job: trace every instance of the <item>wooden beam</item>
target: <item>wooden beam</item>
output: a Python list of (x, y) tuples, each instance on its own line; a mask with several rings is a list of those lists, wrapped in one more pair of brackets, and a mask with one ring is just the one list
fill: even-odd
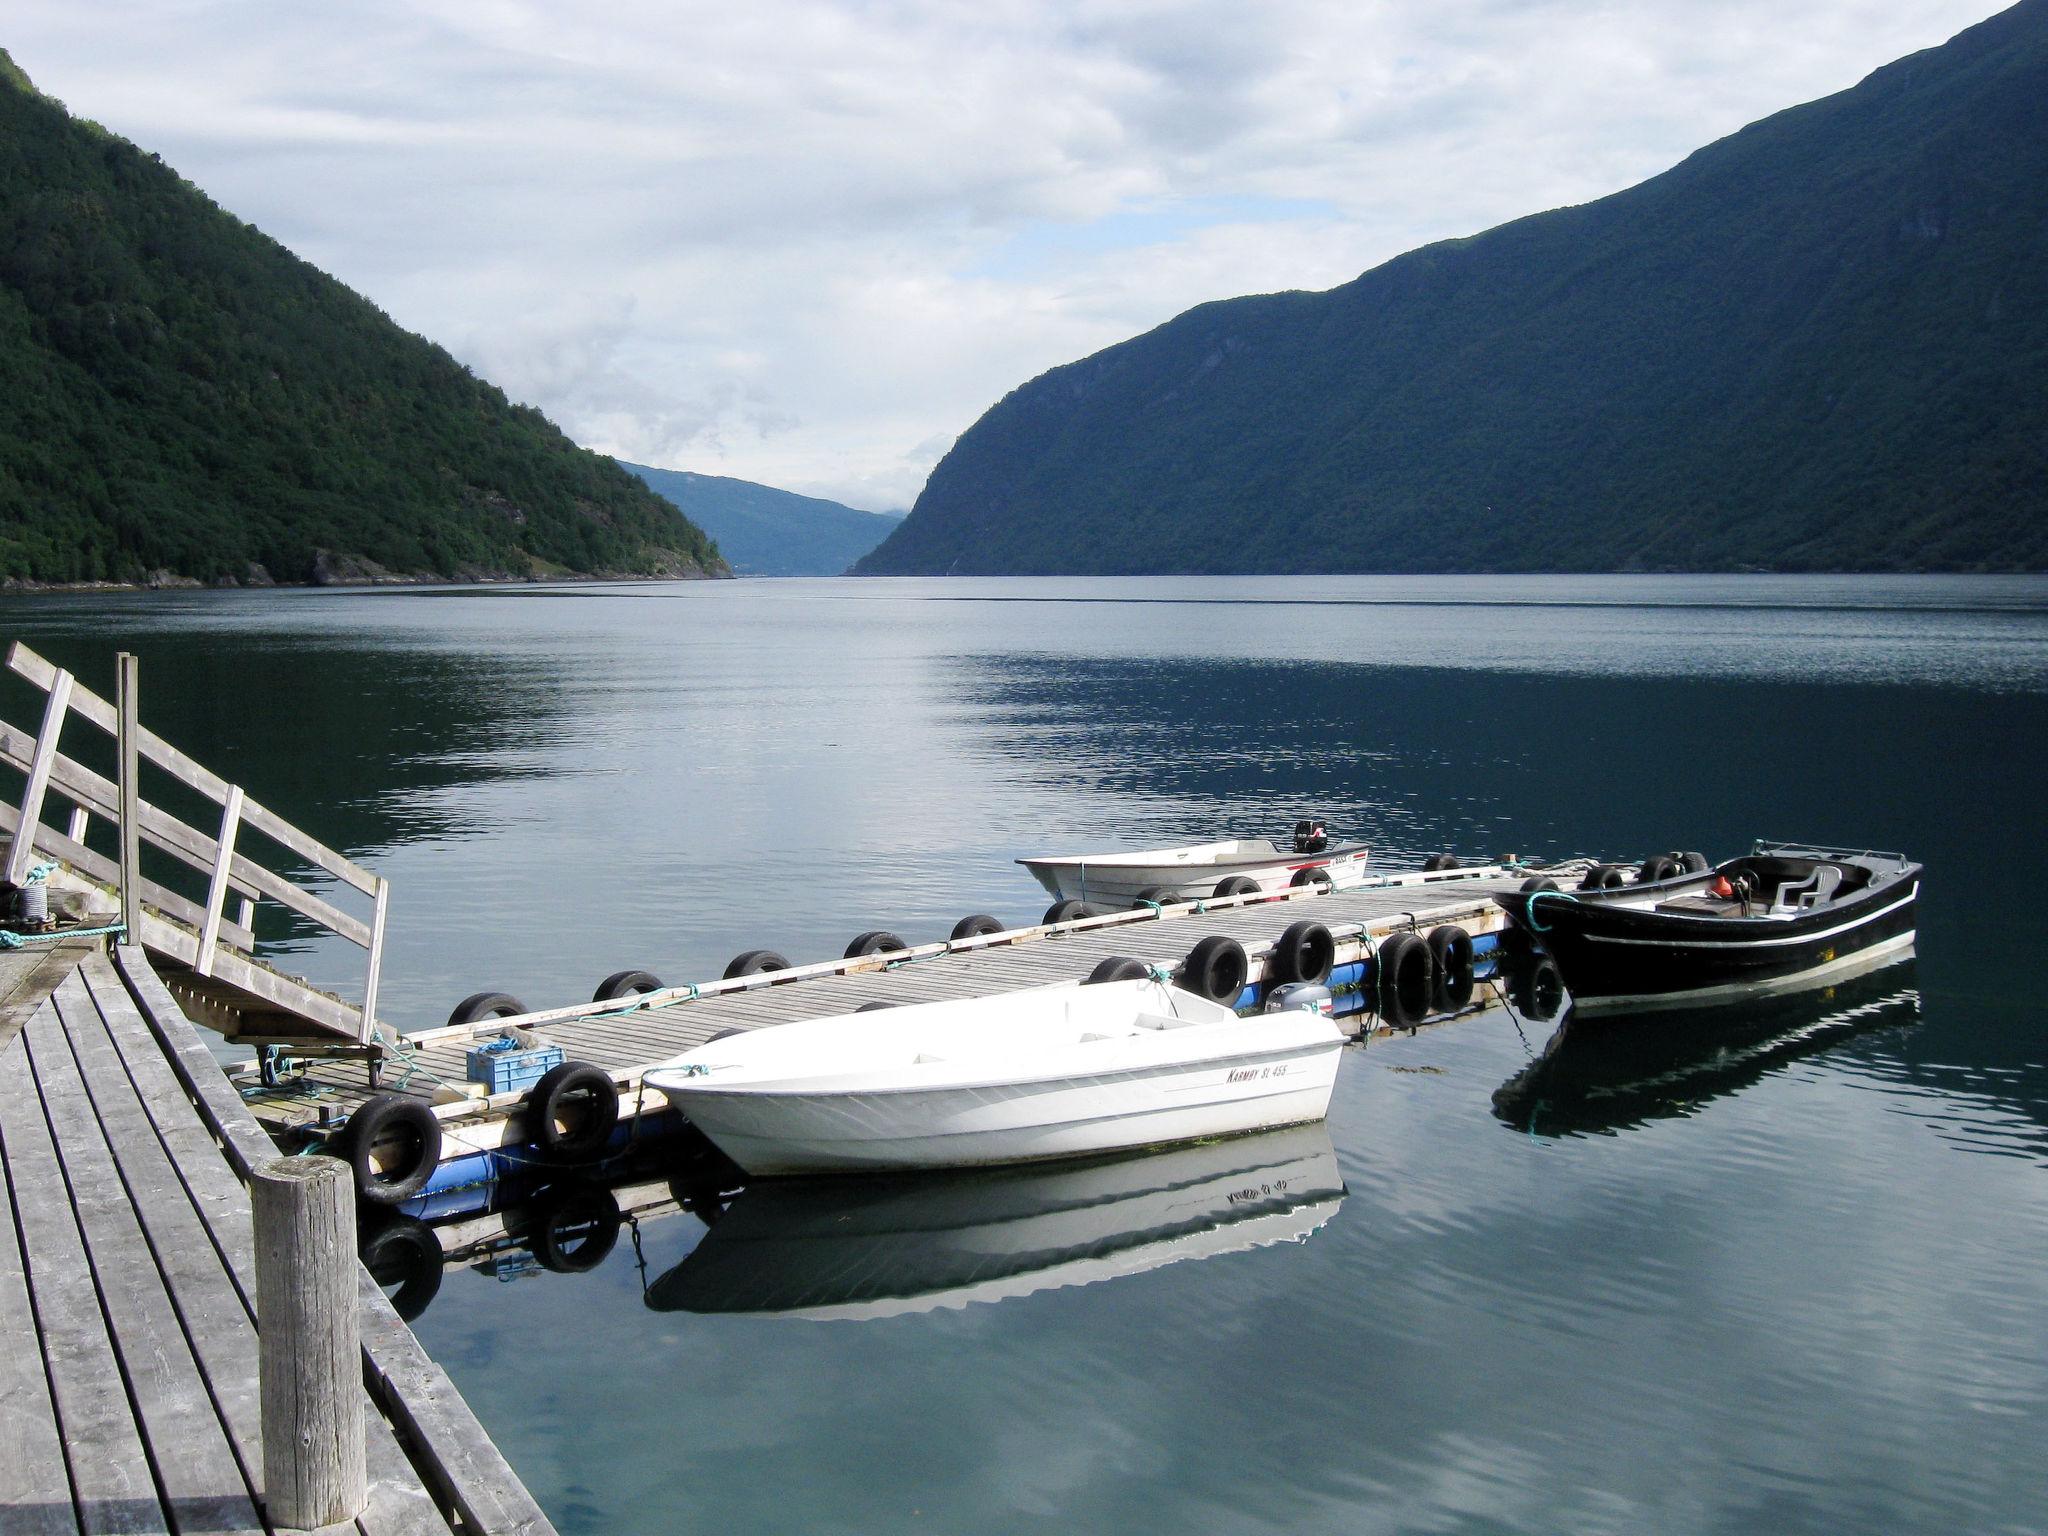
[(65, 719), (68, 715), (74, 680), (69, 671), (57, 670), (48, 693), (42, 724), (35, 744), (17, 824), (31, 835), (15, 837), (5, 867), (5, 880), (17, 886), (23, 883), (34, 861), (34, 832), (40, 827), (43, 804)]
[(140, 866), (139, 721), (139, 658), (125, 650), (117, 655), (117, 693), (119, 701), (116, 729), (118, 756), (117, 786), (119, 793), (119, 888), (123, 924), (131, 934), (140, 930), (142, 910)]
[(234, 855), (234, 847), (244, 797), (240, 786), (231, 786), (216, 841), (216, 854), (194, 968), (200, 975), (211, 975), (229, 883), (229, 874)]

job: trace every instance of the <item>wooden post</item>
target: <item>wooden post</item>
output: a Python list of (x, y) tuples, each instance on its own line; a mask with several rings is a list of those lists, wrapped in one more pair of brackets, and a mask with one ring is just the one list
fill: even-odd
[(353, 1519), (367, 1504), (363, 1371), (357, 1310), (355, 1207), (352, 1170), (336, 1158), (309, 1156), (272, 1158), (252, 1169), (250, 1182), (256, 1265), (264, 1487), (269, 1521), (279, 1527), (307, 1530)]
[(12, 884), (20, 885), (35, 862), (34, 837), (41, 824), (42, 809), (75, 681), (70, 673), (59, 669), (49, 692), (43, 719), (27, 779), (16, 832), (5, 866), (5, 879)]
[(139, 659), (132, 653), (122, 652), (117, 655), (117, 722), (119, 818), (119, 865), (121, 913), (127, 943), (141, 944), (139, 746)]

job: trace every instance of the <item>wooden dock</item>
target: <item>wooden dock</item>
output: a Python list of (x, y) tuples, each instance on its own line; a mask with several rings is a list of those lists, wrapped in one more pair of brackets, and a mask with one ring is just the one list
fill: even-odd
[[(244, 1108), (138, 947), (108, 955), (94, 942), (0, 955), (0, 1160), (10, 1217), (0, 1227), (0, 1392), (8, 1430), (0, 1439), (0, 1524), (8, 1532), (267, 1532), (260, 1414), (253, 1235), (243, 1176), (276, 1149)], [(368, 1414), (369, 1506), (348, 1528), (369, 1536), (465, 1531), (550, 1536), (549, 1522), (366, 1272), (356, 1265)]]
[(1202, 937), (1223, 933), (1245, 946), (1254, 985), (1276, 940), (1290, 924), (1311, 919), (1331, 930), (1338, 970), (1367, 961), (1392, 934), (1456, 924), (1476, 936), (1500, 931), (1505, 917), (1491, 897), (1517, 888), (1531, 871), (1519, 866), (1494, 865), (1439, 873), (1387, 875), (1382, 884), (1336, 892), (1316, 888), (1145, 908), (852, 959), (836, 959), (758, 975), (678, 987), (620, 1002), (585, 1004), (409, 1033), (374, 1085), (360, 1065), (314, 1059), (295, 1079), (267, 1089), (244, 1083), (249, 1109), (281, 1140), (331, 1137), (358, 1108), (378, 1093), (396, 1093), (428, 1103), (442, 1127), (442, 1161), (529, 1142), (521, 1091), (490, 1096), (466, 1081), (465, 1052), (479, 1039), (512, 1030), (531, 1043), (559, 1045), (566, 1060), (590, 1063), (609, 1074), (620, 1091), (622, 1119), (666, 1109), (660, 1094), (642, 1088), (643, 1072), (730, 1029), (752, 1029), (853, 1011), (871, 1003), (903, 1004), (986, 996), (1083, 978), (1106, 957), (1127, 956), (1171, 972)]

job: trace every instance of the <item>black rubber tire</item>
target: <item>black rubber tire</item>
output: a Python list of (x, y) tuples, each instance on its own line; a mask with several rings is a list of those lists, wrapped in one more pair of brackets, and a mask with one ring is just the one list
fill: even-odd
[(614, 1249), (623, 1220), (615, 1193), (600, 1185), (576, 1182), (550, 1187), (539, 1192), (528, 1206), (523, 1235), (538, 1264), (551, 1272), (568, 1274), (585, 1273), (595, 1270)]
[(1711, 867), (1703, 854), (1696, 851), (1684, 851), (1679, 854), (1678, 858), (1684, 872), (1688, 874), (1704, 873)]
[(410, 1323), (422, 1315), (440, 1289), (444, 1272), (444, 1252), (432, 1229), (420, 1219), (393, 1212), (364, 1232), (359, 1241), (359, 1258), (374, 1280), (384, 1291), (401, 1320)]
[(702, 1043), (708, 1045), (745, 1033), (745, 1030), (737, 1026), (733, 1026), (719, 1030)]
[(1213, 890), (1212, 896), (1222, 898), (1257, 894), (1261, 889), (1257, 881), (1248, 876), (1234, 875), (1221, 880)]
[(630, 969), (613, 973), (601, 982), (593, 996), (592, 1002), (603, 1002), (663, 990), (665, 984), (656, 976), (644, 970)]
[(997, 934), (1005, 931), (1002, 923), (992, 915), (978, 913), (965, 917), (955, 924), (949, 936), (950, 941), (958, 941)]
[(1132, 903), (1133, 909), (1144, 907), (1148, 905), (1162, 905), (1181, 902), (1185, 900), (1170, 888), (1161, 886), (1153, 886), (1142, 889)]
[(870, 930), (857, 935), (846, 948), (843, 958), (850, 959), (861, 958), (878, 954), (898, 952), (909, 947), (900, 936), (885, 930)]
[(1085, 980), (1084, 984), (1094, 984), (1144, 979), (1150, 977), (1152, 968), (1143, 961), (1128, 957), (1109, 957), (1098, 963)]
[(1645, 859), (1637, 873), (1637, 883), (1655, 883), (1676, 877), (1683, 870), (1679, 861), (1668, 855), (1660, 854)]
[(858, 1013), (864, 1013), (889, 1009), (899, 1006), (897, 1003), (884, 1000), (876, 1000), (859, 1005), (853, 1012)]
[(1590, 868), (1581, 879), (1578, 889), (1586, 891), (1616, 888), (1626, 883), (1622, 870), (1619, 866), (1604, 864)]
[(1328, 928), (1313, 920), (1301, 920), (1285, 929), (1265, 957), (1263, 983), (1265, 987), (1299, 981), (1319, 983), (1326, 981), (1334, 964), (1335, 944)]
[(1437, 1011), (1455, 1011), (1469, 1004), (1475, 990), (1473, 943), (1468, 931), (1457, 925), (1443, 925), (1429, 931), (1427, 937), (1435, 973), (1434, 1005)]
[(1393, 1027), (1413, 1028), (1427, 1016), (1435, 991), (1435, 966), (1430, 946), (1422, 937), (1411, 932), (1394, 933), (1377, 947), (1374, 968), (1379, 1017)]
[(732, 979), (790, 969), (790, 962), (778, 952), (766, 949), (748, 950), (735, 957), (724, 970), (722, 979)]
[(1461, 867), (1459, 860), (1453, 855), (1446, 852), (1429, 857), (1422, 865), (1423, 872), (1433, 873), (1457, 869)]
[(1519, 888), (1519, 893), (1526, 894), (1538, 891), (1558, 891), (1560, 888), (1556, 880), (1543, 876), (1531, 876), (1523, 881)]
[(1313, 885), (1318, 886), (1327, 891), (1334, 889), (1334, 879), (1326, 867), (1318, 866), (1305, 866), (1295, 872), (1289, 883), (1291, 888), (1299, 888)]
[[(526, 1113), (529, 1138), (543, 1155), (557, 1161), (574, 1163), (593, 1160), (603, 1154), (619, 1118), (619, 1094), (610, 1074), (589, 1063), (565, 1061), (545, 1073), (526, 1097)], [(562, 1124), (566, 1110), (568, 1123)]]
[[(393, 1093), (379, 1093), (362, 1104), (349, 1117), (338, 1140), (339, 1150), (353, 1170), (358, 1199), (380, 1205), (395, 1205), (415, 1195), (425, 1186), (438, 1164), (442, 1139), (441, 1126), (423, 1100)], [(394, 1141), (396, 1162), (380, 1167), (375, 1153), (381, 1148), (387, 1160), (392, 1158)]]
[(1440, 975), (1471, 977), (1474, 960), (1473, 940), (1463, 927), (1447, 923), (1430, 930), (1427, 937), (1435, 967)]
[(1176, 974), (1183, 987), (1215, 1002), (1234, 1005), (1243, 992), (1248, 978), (1248, 958), (1242, 945), (1226, 935), (1212, 934), (1199, 941), (1189, 952)]
[(485, 991), (473, 994), (459, 1002), (449, 1015), (447, 1022), (450, 1026), (471, 1024), (493, 1017), (511, 1017), (525, 1014), (529, 1011), (524, 1004), (514, 997), (503, 992)]
[(1556, 1015), (1565, 997), (1565, 990), (1562, 976), (1554, 961), (1544, 957), (1538, 959), (1532, 966), (1527, 983), (1526, 1006), (1521, 1010), (1527, 1018), (1545, 1022)]
[(1068, 898), (1054, 902), (1043, 915), (1041, 923), (1048, 926), (1072, 921), (1082, 918), (1103, 915), (1107, 909), (1076, 899)]

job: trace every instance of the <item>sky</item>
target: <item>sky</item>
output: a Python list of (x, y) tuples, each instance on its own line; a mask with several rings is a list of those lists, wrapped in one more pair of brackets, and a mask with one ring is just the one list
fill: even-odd
[(657, 466), (736, 476), (873, 509), (906, 509), (951, 441), (1013, 387), (1215, 298), (1336, 285), (1414, 246), (1626, 188), (1758, 117), (1838, 90), (1993, 13), (1982, 0), (1016, 0), (323, 0), (4, 0), (0, 42), (44, 91), (165, 159), (211, 196), (598, 450)]

